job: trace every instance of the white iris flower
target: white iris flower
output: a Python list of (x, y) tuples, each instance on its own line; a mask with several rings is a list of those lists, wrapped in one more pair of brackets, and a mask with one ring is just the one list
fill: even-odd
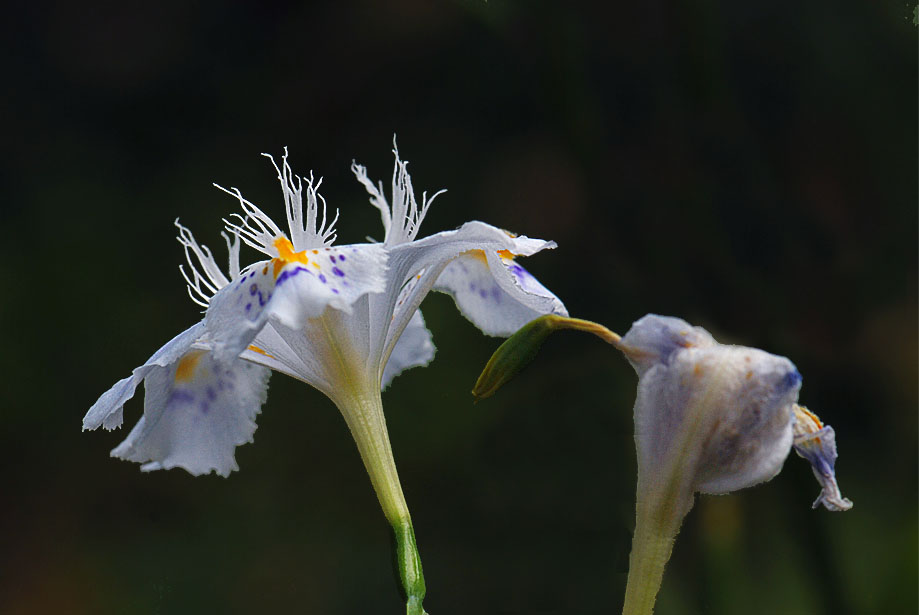
[[(234, 447), (252, 441), (256, 417), (266, 397), (270, 368), (308, 383), (326, 394), (338, 407), (351, 430), (384, 511), (397, 534), (399, 566), (411, 613), (421, 613), (424, 584), (409, 515), (393, 460), (381, 400), (381, 391), (401, 370), (429, 363), (435, 351), (418, 306), (432, 288), (451, 294), (464, 315), (489, 335), (509, 335), (537, 316), (550, 313), (567, 315), (563, 304), (514, 260), (556, 245), (552, 242), (516, 236), (481, 222), (468, 222), (458, 229), (415, 239), (433, 197), (416, 200), (407, 168), (395, 149), (391, 204), (384, 196), (382, 183), (372, 184), (364, 167), (353, 163), (352, 170), (381, 214), (385, 233), (384, 242), (334, 246), (336, 220), (327, 221), (325, 200), (317, 192), (320, 182), (293, 175), (285, 155), (276, 169), (284, 197), (289, 235), (234, 189), (244, 213), (226, 222), (230, 260), (228, 276), (219, 269), (210, 250), (176, 221), (190, 270), (183, 270), (191, 297), (206, 308), (204, 319), (168, 342), (144, 364), (101, 396), (84, 417), (83, 429), (116, 428), (122, 424), (123, 406), (143, 381), (146, 392), (143, 417), (111, 455), (143, 464), (142, 471), (181, 467), (195, 475), (213, 472), (226, 476), (235, 469)], [(239, 268), (239, 240), (264, 254), (267, 259)]]

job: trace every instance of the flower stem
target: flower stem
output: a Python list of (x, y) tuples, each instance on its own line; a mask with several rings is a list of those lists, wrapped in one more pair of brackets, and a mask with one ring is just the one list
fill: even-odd
[(338, 398), (337, 403), (351, 431), (384, 513), (393, 530), (396, 543), (396, 562), (406, 602), (406, 615), (426, 615), (422, 605), (426, 590), (422, 568), (409, 511), (403, 494), (391, 448), (378, 386), (377, 391)]
[(622, 615), (651, 615), (662, 581), (664, 569), (671, 555), (673, 547), (683, 516), (682, 514), (670, 514), (659, 506), (639, 504), (630, 557), (629, 572)]
[(669, 468), (661, 473), (656, 472), (649, 476), (646, 468), (639, 467), (636, 509), (636, 524), (630, 556), (629, 571), (622, 615), (651, 615), (661, 585), (665, 567), (670, 558), (675, 540), (683, 520), (694, 504), (694, 493), (682, 463), (678, 461), (684, 457), (679, 456), (668, 464)]
[(396, 552), (397, 564), (403, 588), (406, 595), (406, 615), (426, 615), (422, 605), (426, 590), (420, 557), (417, 547), (411, 520), (409, 519), (397, 524), (393, 524), (393, 529), (397, 545)]

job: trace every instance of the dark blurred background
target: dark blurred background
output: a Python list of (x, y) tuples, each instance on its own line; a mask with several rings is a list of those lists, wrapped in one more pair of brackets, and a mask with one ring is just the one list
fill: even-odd
[[(236, 187), (271, 214), (284, 218), (274, 172), (260, 154), (290, 148), (294, 170), (324, 175), (323, 194), (341, 212), (340, 241), (383, 237), (379, 217), (348, 170), (353, 157), (388, 183), (394, 132), (418, 190), (448, 188), (424, 221), (423, 236), (476, 219), (560, 244), (524, 263), (578, 315), (622, 332), (646, 312), (680, 316), (726, 340), (789, 356), (805, 376), (801, 400), (837, 429), (839, 482), (856, 507), (844, 515), (809, 509), (819, 490), (806, 463), (792, 455), (774, 481), (725, 497), (700, 497), (683, 527), (658, 600), (659, 614), (914, 614), (917, 607), (917, 29), (904, 2), (686, 2), (602, 3), (363, 0), (348, 2), (19, 3), (7, 9), (1, 25), (3, 142), (0, 176), (2, 367), (0, 554), (0, 612), (7, 614), (400, 613), (389, 531), (344, 422), (327, 398), (276, 374), (253, 443), (237, 449), (238, 474), (195, 478), (180, 470), (142, 474), (136, 465), (107, 456), (141, 414), (140, 396), (128, 404), (121, 431), (80, 433), (81, 417), (99, 395), (201, 315), (185, 294), (173, 221), (177, 216), (222, 255), (219, 220), (237, 207), (210, 182)], [(444, 295), (432, 295), (422, 306), (439, 351), (431, 367), (403, 374), (384, 396), (394, 450), (415, 523), (428, 583), (427, 609), (434, 615), (616, 613), (621, 608), (634, 515), (635, 465), (631, 417), (636, 377), (622, 358), (595, 338), (572, 333), (551, 338), (534, 364), (493, 399), (474, 405), (468, 390), (499, 340), (479, 335)]]

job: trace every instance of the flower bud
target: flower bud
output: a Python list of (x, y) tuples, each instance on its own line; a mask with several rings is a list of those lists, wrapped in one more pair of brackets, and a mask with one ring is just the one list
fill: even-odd
[(501, 344), (489, 360), (475, 383), (472, 393), (476, 401), (490, 397), (535, 358), (542, 344), (555, 329), (553, 325), (554, 315), (544, 315), (526, 324)]
[(490, 397), (534, 359), (544, 341), (555, 331), (567, 329), (591, 333), (611, 344), (618, 345), (620, 337), (605, 327), (594, 322), (552, 314), (546, 314), (529, 322), (502, 343), (489, 360), (473, 387), (472, 394), (477, 401)]

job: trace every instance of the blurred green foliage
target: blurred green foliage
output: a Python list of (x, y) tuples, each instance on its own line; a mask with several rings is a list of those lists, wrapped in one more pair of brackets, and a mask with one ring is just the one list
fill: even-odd
[[(917, 609), (917, 265), (916, 32), (900, 5), (862, 2), (674, 3), (440, 2), (342, 3), (39, 3), (11, 7), (1, 24), (4, 140), (0, 161), (3, 355), (0, 445), (5, 504), (0, 510), (0, 613), (396, 613), (400, 611), (387, 527), (344, 423), (324, 396), (275, 374), (254, 442), (237, 450), (240, 471), (227, 480), (172, 471), (142, 475), (136, 465), (107, 458), (127, 431), (80, 433), (80, 420), (95, 398), (200, 315), (184, 293), (172, 223), (176, 216), (220, 252), (220, 220), (237, 206), (209, 184), (236, 186), (274, 216), (283, 211), (273, 172), (259, 154), (289, 146), (294, 169), (324, 175), (323, 194), (341, 212), (340, 241), (382, 236), (379, 219), (347, 169), (353, 157), (368, 166), (372, 177), (389, 178), (394, 131), (418, 190), (451, 189), (431, 208), (422, 235), (478, 219), (560, 244), (524, 263), (573, 313), (621, 332), (646, 312), (680, 316), (718, 337), (789, 356), (805, 376), (801, 400), (837, 429), (840, 486), (856, 507), (842, 516), (809, 509), (818, 489), (805, 462), (792, 458), (773, 482), (726, 497), (700, 497), (682, 532), (660, 594), (658, 613), (915, 613)], [(575, 614), (616, 612), (621, 604), (633, 516), (635, 468), (631, 418), (635, 375), (614, 349), (588, 336), (554, 336), (531, 366), (493, 398), (474, 406), (468, 391), (499, 341), (481, 336), (441, 295), (422, 305), (439, 352), (432, 366), (401, 375), (384, 395), (392, 440), (423, 556), (432, 615), (479, 612)], [(137, 398), (126, 407), (126, 429), (140, 416)]]

